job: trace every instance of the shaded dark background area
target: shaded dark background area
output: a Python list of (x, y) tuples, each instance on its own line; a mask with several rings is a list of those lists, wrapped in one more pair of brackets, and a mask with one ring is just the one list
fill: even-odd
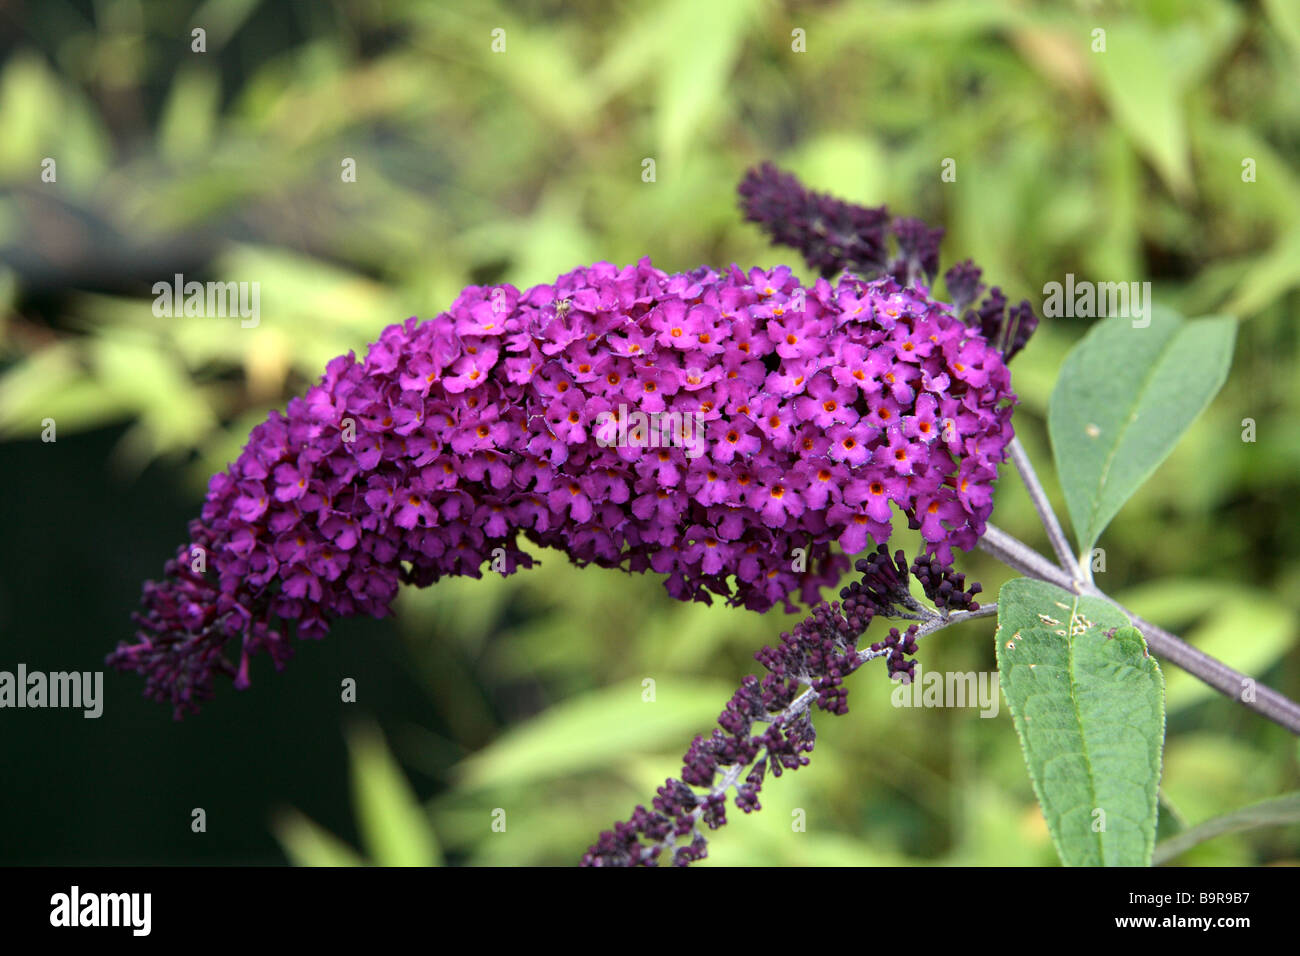
[[(264, 658), (254, 670), (256, 692), (237, 694), (227, 686), (203, 713), (175, 723), (167, 708), (142, 698), (139, 676), (104, 672), (103, 714), (90, 720), (76, 710), (5, 710), (0, 716), (0, 860), (22, 864), (135, 863), (281, 863), (285, 859), (268, 826), (276, 812), (291, 804), (355, 843), (348, 788), (348, 762), (341, 732), (350, 717), (339, 688), (346, 676), (357, 680), (357, 704), (384, 723), (408, 720), (436, 729), (440, 722), (415, 682), (407, 649), (386, 622), (342, 621), (328, 640), (304, 643), (286, 671), (277, 676)], [(104, 465), (121, 430), (103, 429), (58, 437), (54, 444), (28, 441), (1, 443), (0, 558), (0, 669), (13, 671), (21, 661), (31, 670), (103, 670), (104, 652), (129, 634), (142, 580), (158, 575), (159, 557), (172, 551), (195, 507), (191, 498), (177, 491), (178, 475), (166, 466), (151, 467), (131, 482), (108, 474)], [(191, 831), (191, 811), (198, 806), (207, 812), (207, 831)]]

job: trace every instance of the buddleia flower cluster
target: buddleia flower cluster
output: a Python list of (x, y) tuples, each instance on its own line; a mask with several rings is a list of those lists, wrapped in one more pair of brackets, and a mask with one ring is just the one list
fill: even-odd
[(622, 268), (603, 261), (525, 290), (509, 285), (471, 286), (434, 319), (389, 326), (359, 361), (351, 352), (330, 362), (320, 382), (255, 428), (238, 459), (212, 478), (201, 513), (159, 581), (146, 584), (136, 640), (120, 644), (108, 663), (144, 675), (147, 695), (170, 704), (178, 717), (211, 696), (221, 675), (246, 688), (252, 655), (265, 651), (280, 668), (292, 654), (292, 635), (319, 639), (339, 617), (386, 615), (401, 584), (430, 585), (446, 575), (480, 575), (485, 566), (506, 574), (533, 562), (521, 540), (557, 549), (576, 563), (661, 574), (674, 598), (709, 601), (714, 597), (761, 612), (798, 594), (807, 605), (840, 577), (850, 556), (890, 537), (892, 508), (921, 530), (929, 554), (946, 565), (955, 549), (973, 548), (992, 507), (992, 484), (1010, 438), (1013, 396), (1003, 354), (982, 330), (893, 276), (821, 278), (806, 286), (787, 268), (664, 273), (645, 260)]

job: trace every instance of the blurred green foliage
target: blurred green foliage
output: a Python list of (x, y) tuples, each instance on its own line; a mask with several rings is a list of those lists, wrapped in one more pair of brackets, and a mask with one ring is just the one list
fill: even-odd
[[(103, 0), (93, 6), (37, 5), (0, 73), (0, 435), (30, 438), (53, 416), (63, 436), (103, 422), (131, 422), (112, 465), (128, 475), (158, 457), (187, 463), (197, 506), (207, 476), (236, 455), (250, 427), (316, 378), (329, 357), (363, 347), (388, 323), (437, 313), (468, 283), (508, 281), (524, 287), (599, 258), (624, 263), (648, 255), (663, 269), (787, 261), (737, 216), (733, 187), (747, 166), (770, 157), (823, 190), (946, 226), (945, 261), (973, 257), (1014, 300), (1064, 277), (1153, 282), (1157, 299), (1189, 315), (1227, 311), (1243, 321), (1227, 388), (1101, 539), (1108, 564), (1098, 583), (1138, 612), (1294, 696), (1300, 695), (1300, 452), (1297, 305), (1300, 300), (1300, 14), (1289, 0), (823, 2), (785, 6), (769, 0), (459, 3)], [(372, 730), (353, 738), (356, 803), (365, 859), (386, 862), (566, 863), (675, 771), (692, 735), (707, 731), (756, 650), (790, 622), (730, 608), (674, 605), (656, 580), (569, 566), (551, 555), (539, 569), (506, 580), (452, 581), (400, 598), (397, 623), (450, 733), (387, 727), (393, 759)], [(711, 842), (710, 861), (723, 864), (1052, 863), (1054, 858), (1007, 712), (895, 709), (882, 673), (857, 674), (849, 717), (822, 720), (812, 765), (765, 788), (762, 813), (733, 819)], [(1297, 786), (1295, 741), (1171, 670), (1161, 835)], [(1088, 322), (1048, 320), (1015, 366), (1018, 433), (1046, 472), (1044, 409), (1063, 356)], [(262, 322), (253, 330), (225, 318), (155, 318), (149, 288), (172, 275), (262, 284)], [(1221, 836), (1186, 853), (1178, 862), (1226, 864), (1300, 860), (1300, 827)], [(939, 634), (921, 653), (925, 669), (992, 670), (991, 621)], [(305, 863), (361, 859), (301, 816), (276, 822), (289, 858)], [(1043, 544), (1025, 493), (1009, 475), (1000, 485), (994, 520), (1016, 535)], [(976, 553), (965, 565), (992, 595), (1009, 573)], [(432, 828), (412, 806), (394, 759), (420, 779)], [(40, 181), (43, 158), (57, 160), (57, 183)], [(206, 28), (206, 53), (191, 52), (192, 28)], [(1257, 421), (1258, 441), (1241, 441), (1242, 419)], [(791, 833), (794, 810), (806, 810), (807, 833)], [(939, 180), (944, 159), (956, 160), (956, 182)], [(341, 181), (344, 159), (356, 160), (356, 183)], [(793, 52), (793, 30), (805, 30), (806, 52)], [(643, 159), (655, 159), (655, 181), (642, 181)]]

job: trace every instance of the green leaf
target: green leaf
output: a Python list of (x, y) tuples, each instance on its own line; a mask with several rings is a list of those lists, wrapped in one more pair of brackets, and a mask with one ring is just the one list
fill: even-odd
[(1001, 684), (1020, 738), (1030, 775), (1057, 852), (1065, 865), (1148, 866), (1154, 847), (1164, 722), (1162, 675), (1139, 633), (1117, 607), (1102, 599), (1078, 596), (1042, 582), (1014, 578), (999, 593), (999, 624), (995, 639)]
[(1190, 192), (1192, 179), (1180, 78), (1163, 54), (1159, 37), (1141, 27), (1111, 28), (1107, 51), (1094, 55), (1091, 61), (1096, 71), (1100, 89), (1115, 119), (1152, 163), (1170, 188), (1183, 195)]
[(205, 25), (208, 32), (208, 50), (215, 50), (225, 43), (237, 31), (260, 4), (260, 0), (208, 0), (195, 12), (193, 22)]
[(1270, 21), (1278, 32), (1287, 42), (1296, 56), (1300, 56), (1300, 7), (1286, 0), (1264, 0), (1263, 6), (1268, 15)]
[[(457, 772), (464, 790), (551, 779), (603, 767), (609, 760), (660, 747), (680, 748), (683, 739), (697, 733), (707, 733), (731, 690), (725, 683), (657, 674), (654, 686), (637, 679), (560, 702), (528, 721), (507, 731), (503, 736), (462, 763)], [(647, 690), (654, 687), (653, 701)]]
[(1288, 291), (1300, 285), (1300, 227), (1293, 227), (1276, 241), (1271, 249), (1259, 257), (1241, 279), (1236, 296), (1226, 307), (1237, 315), (1250, 316), (1258, 312)]
[(78, 360), (78, 352), (71, 342), (60, 342), (33, 352), (0, 374), (0, 438), (29, 437), (40, 433), (44, 417), (54, 418), (60, 431), (93, 427), (120, 417), (125, 419), (132, 410), (130, 403), (113, 394), (96, 380), (86, 375)]
[(8, 59), (0, 79), (0, 119), (4, 123), (5, 135), (0, 141), (0, 174), (13, 175), (39, 161), (43, 144), (47, 137), (51, 119), (59, 114), (63, 105), (63, 94), (58, 79), (42, 58), (29, 51), (20, 51)]
[(1300, 792), (1294, 792), (1251, 805), (1212, 819), (1182, 832), (1162, 842), (1155, 850), (1153, 862), (1158, 865), (1168, 862), (1195, 846), (1221, 835), (1259, 827), (1300, 823)]
[(218, 119), (221, 97), (220, 78), (216, 72), (190, 66), (178, 71), (165, 105), (158, 132), (159, 150), (163, 157), (172, 162), (183, 163), (212, 150), (212, 136)]
[(1222, 386), (1230, 366), (1236, 323), (1230, 316), (1187, 321), (1166, 310), (1154, 309), (1149, 317), (1149, 325), (1134, 328), (1133, 319), (1115, 316), (1099, 321), (1068, 355), (1049, 403), (1048, 422), (1056, 465), (1081, 555), (1089, 552), (1114, 515), (1168, 455), (1186, 429)]
[(726, 0), (705, 4), (690, 0), (673, 0), (659, 12), (659, 30), (672, 39), (666, 46), (659, 68), (659, 87), (656, 114), (658, 143), (662, 161), (657, 176), (675, 175), (689, 144), (696, 140), (710, 138), (704, 127), (706, 120), (724, 103), (730, 75), (741, 50), (744, 34), (753, 21), (756, 5), (753, 0)]
[(1116, 21), (1106, 27), (1106, 51), (1091, 52), (1087, 59), (1096, 75), (1098, 89), (1112, 116), (1173, 192), (1187, 198), (1193, 189), (1185, 103), (1189, 92), (1238, 34), (1241, 18), (1223, 4), (1206, 4), (1173, 27), (1160, 29), (1149, 23)]
[(373, 862), (382, 866), (441, 866), (441, 852), (428, 817), (376, 728), (361, 728), (348, 735), (348, 745), (351, 756), (353, 797), (359, 826), (365, 846)]
[(359, 866), (365, 863), (352, 848), (306, 816), (295, 810), (290, 810), (274, 823), (275, 836), (293, 865), (319, 867)]

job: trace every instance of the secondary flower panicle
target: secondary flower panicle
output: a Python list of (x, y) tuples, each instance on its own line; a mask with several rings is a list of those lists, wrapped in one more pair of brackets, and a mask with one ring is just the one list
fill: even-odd
[(890, 217), (885, 207), (865, 207), (843, 201), (832, 196), (807, 190), (794, 175), (777, 169), (773, 164), (766, 162), (748, 172), (737, 188), (746, 220), (756, 223), (769, 234), (773, 242), (798, 250), (809, 265), (827, 279), (846, 269), (865, 278), (874, 278), (887, 272), (890, 264), (888, 244)]
[[(846, 678), (870, 658), (885, 657), (890, 678), (909, 683), (913, 680), (919, 627), (913, 624), (903, 634), (893, 627), (885, 639), (860, 652), (858, 642), (875, 617), (889, 617), (915, 609), (933, 629), (948, 622), (951, 611), (926, 609), (910, 596), (908, 565), (900, 550), (893, 558), (883, 544), (855, 565), (862, 576), (840, 591), (841, 601), (817, 604), (793, 631), (781, 634), (778, 646), (762, 648), (754, 657), (768, 673), (745, 678), (722, 712), (710, 737), (697, 736), (684, 757), (680, 778), (668, 778), (649, 807), (637, 806), (629, 819), (602, 833), (581, 860), (583, 866), (656, 866), (666, 862), (682, 867), (707, 856), (706, 831), (725, 826), (727, 797), (745, 814), (762, 808), (758, 798), (768, 771), (775, 777), (807, 765), (816, 737), (811, 716), (812, 705), (837, 716), (848, 713)], [(925, 553), (917, 556), (912, 571), (928, 594), (946, 582), (949, 596), (961, 578), (948, 565)], [(949, 603), (971, 613), (981, 606), (970, 598), (981, 589), (977, 583)]]
[[(868, 280), (887, 274), (904, 286), (927, 289), (939, 271), (939, 246), (945, 232), (942, 228), (932, 229), (916, 218), (891, 219), (886, 207), (864, 207), (807, 189), (794, 175), (765, 163), (748, 171), (738, 188), (741, 208), (748, 220), (756, 223), (777, 243), (797, 250), (809, 265), (827, 279), (846, 271)], [(1039, 322), (1028, 299), (1011, 308), (997, 286), (977, 308), (971, 309), (984, 288), (981, 270), (968, 260), (951, 267), (944, 276), (953, 312), (975, 328), (1009, 361), (1026, 343)]]
[[(212, 478), (201, 514), (159, 583), (146, 584), (137, 640), (120, 645), (108, 662), (145, 675), (147, 695), (170, 703), (178, 716), (211, 695), (218, 674), (247, 687), (250, 654), (266, 652), (282, 667), (292, 652), (291, 636), (321, 638), (338, 617), (387, 614), (401, 583), (428, 585), (447, 575), (479, 576), (485, 563), (506, 574), (532, 563), (519, 538), (563, 551), (576, 563), (663, 574), (674, 598), (709, 601), (714, 595), (761, 612), (797, 593), (810, 606), (848, 563), (831, 544), (851, 555), (889, 537), (892, 507), (921, 529), (929, 553), (947, 564), (954, 548), (973, 548), (991, 510), (991, 486), (1012, 434), (1010, 375), (994, 344), (915, 287), (849, 275), (802, 286), (788, 268), (664, 273), (646, 261), (620, 268), (604, 261), (523, 291), (509, 285), (468, 288), (437, 318), (390, 326), (359, 362), (351, 353), (330, 362), (320, 383), (257, 426), (237, 461)], [(675, 443), (615, 440), (611, 423), (622, 407), (701, 423), (704, 452)], [(908, 254), (929, 269), (929, 253), (922, 247)]]

